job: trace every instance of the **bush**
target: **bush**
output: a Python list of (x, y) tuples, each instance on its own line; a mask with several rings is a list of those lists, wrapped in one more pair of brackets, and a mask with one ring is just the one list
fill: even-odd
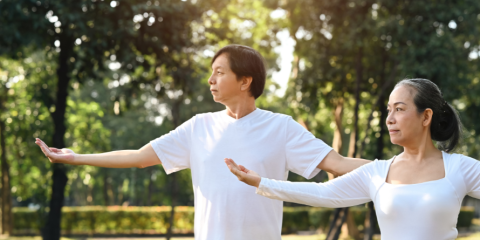
[(468, 228), (472, 225), (472, 221), (474, 217), (475, 211), (474, 212), (474, 207), (470, 206), (462, 206), (461, 209), (460, 213), (458, 217), (457, 226), (457, 228)]
[[(166, 233), (171, 210), (170, 206), (148, 207), (133, 207), (111, 206), (107, 207), (99, 206), (85, 206), (81, 207), (62, 207), (62, 234), (73, 235), (114, 234), (162, 234)], [(334, 209), (328, 208), (298, 207), (284, 207), (282, 233), (290, 233), (298, 231), (320, 229), (327, 232)], [(32, 210), (25, 207), (16, 207), (13, 209), (14, 217), (14, 235), (40, 234), (40, 230), (44, 223), (44, 214), (39, 211)], [(189, 234), (193, 233), (194, 216), (194, 207), (178, 206), (175, 212), (175, 223), (173, 233)], [(462, 207), (458, 219), (457, 228), (470, 228), (474, 214), (474, 207)], [(367, 208), (361, 207), (351, 207), (348, 212), (352, 215), (357, 226), (363, 226), (365, 218), (367, 212)]]
[[(78, 234), (84, 235), (101, 234), (162, 234), (166, 233), (170, 216), (171, 206), (149, 207), (131, 207), (111, 206), (107, 207), (99, 206), (87, 206), (85, 207), (63, 207), (61, 225), (63, 234), (73, 235)], [(20, 235), (25, 234), (40, 234), (40, 230), (43, 223), (38, 212), (25, 208), (14, 208), (14, 234)], [(173, 230), (174, 233), (193, 233), (194, 211), (194, 207), (179, 206), (175, 208), (175, 215), (174, 219), (175, 223)]]

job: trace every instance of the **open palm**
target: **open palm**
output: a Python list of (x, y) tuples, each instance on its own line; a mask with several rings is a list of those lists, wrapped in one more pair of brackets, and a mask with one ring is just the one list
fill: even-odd
[(249, 185), (256, 187), (258, 187), (260, 183), (261, 179), (260, 175), (253, 171), (248, 169), (241, 165), (237, 165), (232, 159), (226, 158), (225, 157), (225, 162), (232, 173), (237, 176), (238, 179), (243, 182)]
[(74, 164), (75, 154), (72, 150), (66, 148), (60, 149), (49, 147), (40, 139), (38, 138), (37, 137), (35, 143), (39, 146), (45, 155), (52, 163), (59, 163)]

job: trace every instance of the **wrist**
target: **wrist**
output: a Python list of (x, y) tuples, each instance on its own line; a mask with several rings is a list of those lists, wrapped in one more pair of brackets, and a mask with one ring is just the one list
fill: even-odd
[(261, 179), (261, 177), (257, 177), (255, 180), (254, 185), (257, 189), (260, 185), (262, 177)]
[(73, 158), (72, 163), (73, 161), (74, 165), (84, 165), (84, 163), (82, 161), (82, 154), (73, 153)]

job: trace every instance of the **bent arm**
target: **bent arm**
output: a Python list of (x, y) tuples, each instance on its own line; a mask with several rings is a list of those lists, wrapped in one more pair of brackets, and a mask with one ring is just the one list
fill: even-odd
[(324, 183), (302, 182), (296, 182), (282, 181), (262, 178), (256, 192), (258, 194), (273, 199), (304, 204), (317, 207), (326, 207), (335, 208), (353, 206), (371, 201), (369, 190), (370, 175), (366, 171), (364, 167), (338, 178)]
[(371, 200), (369, 187), (372, 179), (374, 162), (361, 167), (343, 176), (337, 178), (326, 183), (298, 182), (279, 181), (266, 178), (262, 178), (255, 172), (235, 163), (232, 159), (226, 158), (225, 162), (232, 173), (241, 181), (251, 186), (257, 187), (257, 194), (273, 199), (292, 202), (314, 206), (323, 207), (329, 207), (333, 208), (351, 206), (368, 202)]
[(350, 158), (344, 157), (337, 153), (336, 151), (332, 150), (325, 157), (320, 163), (317, 167), (318, 168), (331, 173), (337, 176), (340, 176), (350, 172), (368, 163), (373, 161), (362, 159), (354, 158)]
[(95, 154), (75, 154), (74, 160), (77, 164), (75, 165), (86, 165), (109, 168), (130, 168), (132, 167), (143, 168), (151, 166), (162, 163), (153, 149), (150, 143), (138, 150), (122, 150), (103, 153)]

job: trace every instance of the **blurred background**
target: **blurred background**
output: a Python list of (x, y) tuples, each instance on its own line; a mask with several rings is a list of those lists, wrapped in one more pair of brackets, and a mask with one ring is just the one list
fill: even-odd
[[(51, 165), (34, 143), (34, 138), (42, 138), (47, 144), (58, 148), (67, 147), (79, 153), (93, 153), (125, 149), (137, 149), (174, 128), (198, 113), (222, 110), (223, 106), (213, 102), (207, 81), (210, 74), (210, 61), (216, 51), (228, 44), (241, 44), (253, 47), (265, 57), (268, 67), (268, 77), (265, 92), (257, 101), (257, 107), (290, 115), (315, 135), (344, 155), (369, 159), (388, 159), (403, 150), (391, 144), (385, 126), (386, 102), (395, 83), (405, 78), (428, 78), (440, 86), (447, 101), (459, 110), (464, 126), (464, 139), (457, 152), (479, 159), (480, 77), (480, 0), (440, 1), (418, 0), (268, 0), (264, 1), (246, 0), (227, 1), (213, 0), (82, 0), (72, 1), (50, 0), (0, 0), (0, 94), (1, 226), (2, 239), (57, 239), (61, 236), (77, 239), (106, 237), (110, 238), (147, 237), (193, 239), (193, 194), (190, 171), (186, 170), (167, 176), (161, 166), (138, 169), (111, 169), (82, 166)], [(285, 202), (283, 231), (285, 239), (380, 239), (372, 203), (347, 209), (311, 208)], [(477, 200), (466, 197), (457, 225), (461, 236), (480, 240), (480, 205)], [(326, 181), (329, 177), (325, 172), (310, 181)], [(307, 181), (290, 172), (289, 181)]]

